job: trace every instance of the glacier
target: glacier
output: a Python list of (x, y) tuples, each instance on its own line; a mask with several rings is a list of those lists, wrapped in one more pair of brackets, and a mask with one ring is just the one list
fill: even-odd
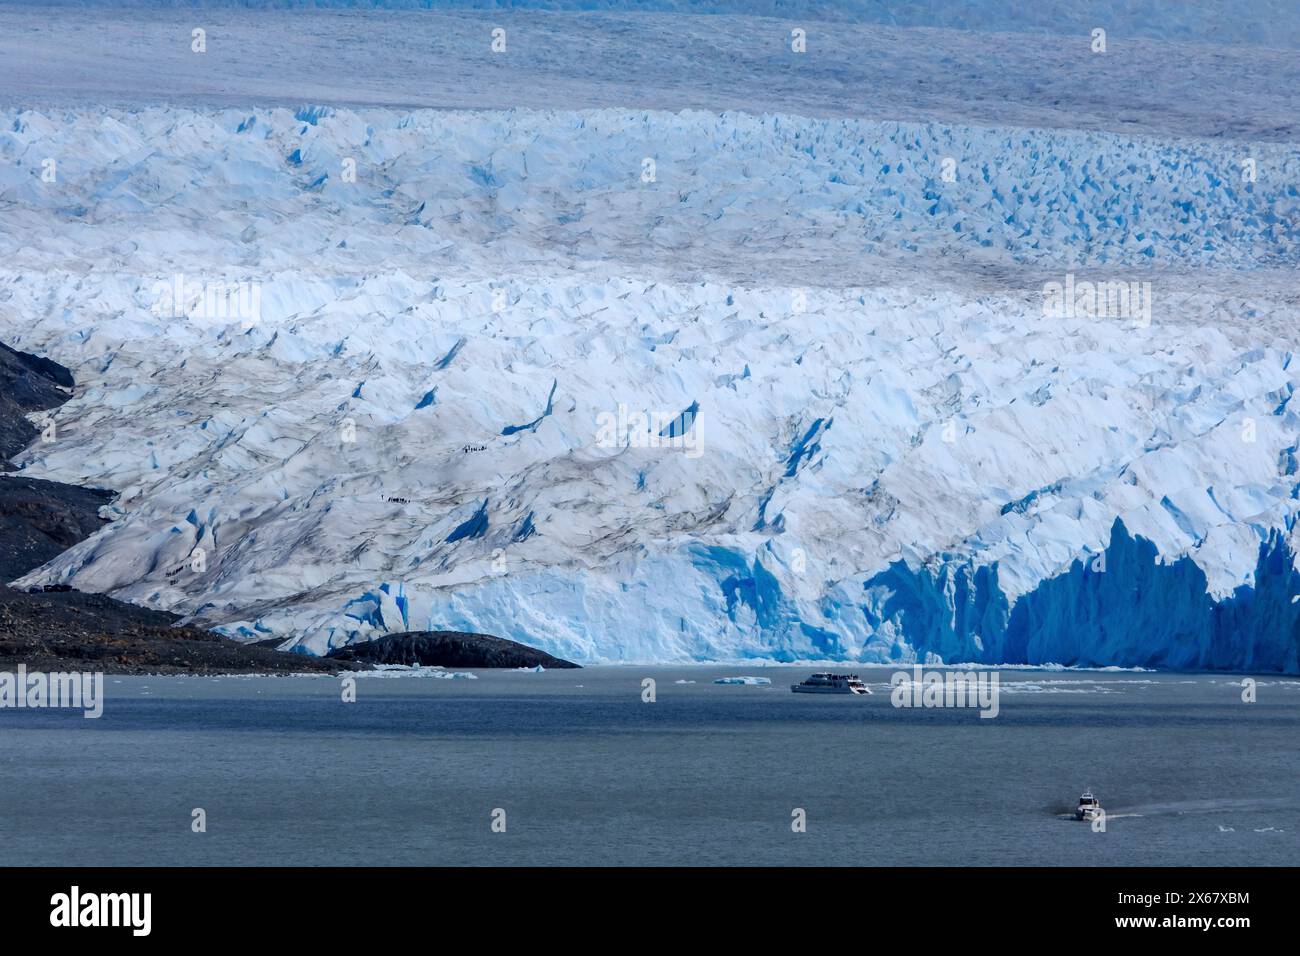
[(85, 11), (98, 7), (209, 12), (223, 9), (269, 11), (290, 9), (358, 11), (463, 11), (497, 15), (533, 10), (554, 14), (568, 12), (742, 14), (752, 17), (805, 18), (815, 23), (893, 25), (908, 27), (936, 27), (993, 32), (1012, 31), (1048, 35), (1087, 31), (1099, 21), (1119, 31), (1157, 38), (1258, 44), (1271, 47), (1300, 46), (1300, 33), (1286, 0), (1237, 0), (1232, 17), (1223, 17), (1222, 5), (1214, 0), (1156, 0), (1144, 3), (1118, 3), (1113, 0), (1042, 0), (1030, 6), (1013, 0), (750, 0), (563, 0), (46, 0), (40, 5), (51, 8), (70, 7)]
[[(388, 105), (161, 103), (10, 106), (0, 109), (0, 340), (71, 367), (80, 387), (53, 416), (58, 436), (17, 456), (24, 474), (119, 491), (104, 530), (16, 583), (66, 584), (186, 615), (188, 621), (311, 655), (395, 631), (445, 629), (490, 632), (577, 662), (752, 661), (960, 662), (1300, 672), (1300, 421), (1295, 268), (1300, 249), (1300, 147), (1286, 137), (1208, 136), (1163, 113), (1149, 123), (988, 125), (979, 114), (913, 122), (874, 116), (653, 107), (440, 109)], [(1063, 282), (1149, 282), (1150, 316), (1046, 315), (1043, 288)], [(238, 316), (199, 307), (209, 287), (250, 289)], [(42, 180), (42, 160), (54, 156), (59, 180)]]

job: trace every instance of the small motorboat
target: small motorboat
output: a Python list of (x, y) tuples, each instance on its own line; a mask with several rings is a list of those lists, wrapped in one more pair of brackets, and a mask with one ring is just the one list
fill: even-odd
[(791, 685), (792, 692), (799, 693), (870, 695), (872, 691), (854, 674), (815, 673), (801, 683)]
[(1085, 790), (1081, 796), (1075, 814), (1076, 820), (1085, 821), (1090, 821), (1102, 813), (1102, 808), (1099, 801), (1090, 790)]

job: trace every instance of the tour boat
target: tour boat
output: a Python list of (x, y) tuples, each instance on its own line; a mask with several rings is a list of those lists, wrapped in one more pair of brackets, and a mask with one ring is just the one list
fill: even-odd
[(866, 695), (872, 693), (856, 674), (815, 673), (801, 683), (791, 685), (792, 692), (800, 693), (841, 694)]
[(1093, 819), (1102, 812), (1102, 808), (1098, 800), (1090, 790), (1085, 790), (1079, 799), (1078, 807), (1075, 812), (1075, 818), (1081, 821)]

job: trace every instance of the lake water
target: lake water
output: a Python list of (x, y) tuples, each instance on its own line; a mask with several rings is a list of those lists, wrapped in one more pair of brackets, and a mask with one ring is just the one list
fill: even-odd
[[(791, 694), (789, 686), (812, 668), (740, 667), (605, 667), (541, 673), (479, 671), (477, 681), (360, 676), (355, 703), (342, 703), (339, 679), (326, 677), (107, 677), (105, 714), (96, 721), (68, 711), (0, 710), (0, 839), (6, 865), (763, 864), (1006, 864), (1293, 865), (1300, 861), (1300, 680), (1260, 676), (1256, 703), (1244, 703), (1238, 677), (1134, 673), (1001, 671), (1000, 714), (993, 720), (963, 709), (897, 709), (890, 704), (889, 669), (858, 669), (876, 693), (864, 698)], [(1066, 817), (1083, 787), (1091, 787), (1110, 813), (1104, 834)], [(766, 676), (771, 686), (716, 685), (715, 677)], [(191, 832), (193, 808), (206, 810), (207, 833)], [(657, 701), (642, 702), (644, 677), (656, 679)], [(794, 809), (806, 811), (806, 832), (791, 831)], [(496, 808), (505, 810), (505, 833), (491, 830)]]

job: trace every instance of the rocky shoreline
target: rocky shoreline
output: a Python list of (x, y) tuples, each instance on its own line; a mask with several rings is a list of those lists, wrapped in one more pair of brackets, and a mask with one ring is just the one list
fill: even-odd
[(111, 674), (331, 673), (365, 668), (361, 665), (244, 645), (218, 634), (193, 627), (177, 626), (177, 616), (120, 602), (106, 596), (67, 590), (49, 590), (32, 593), (0, 587), (0, 670), (11, 670), (21, 663), (31, 670), (60, 671), (99, 671)]
[[(95, 533), (105, 522), (99, 511), (115, 499), (113, 492), (6, 474), (0, 474), (0, 671), (24, 665), (30, 670), (93, 670), (111, 674), (333, 673), (371, 668), (376, 664), (409, 664), (454, 667), (577, 667), (521, 644), (490, 636), (451, 632), (389, 635), (372, 642), (346, 647), (324, 658), (275, 650), (267, 644), (244, 644), (207, 630), (178, 624), (180, 617), (61, 586), (21, 591), (6, 585)], [(26, 416), (55, 408), (68, 399), (75, 384), (70, 371), (48, 360), (0, 345), (0, 472), (14, 471), (8, 461), (41, 435)]]

